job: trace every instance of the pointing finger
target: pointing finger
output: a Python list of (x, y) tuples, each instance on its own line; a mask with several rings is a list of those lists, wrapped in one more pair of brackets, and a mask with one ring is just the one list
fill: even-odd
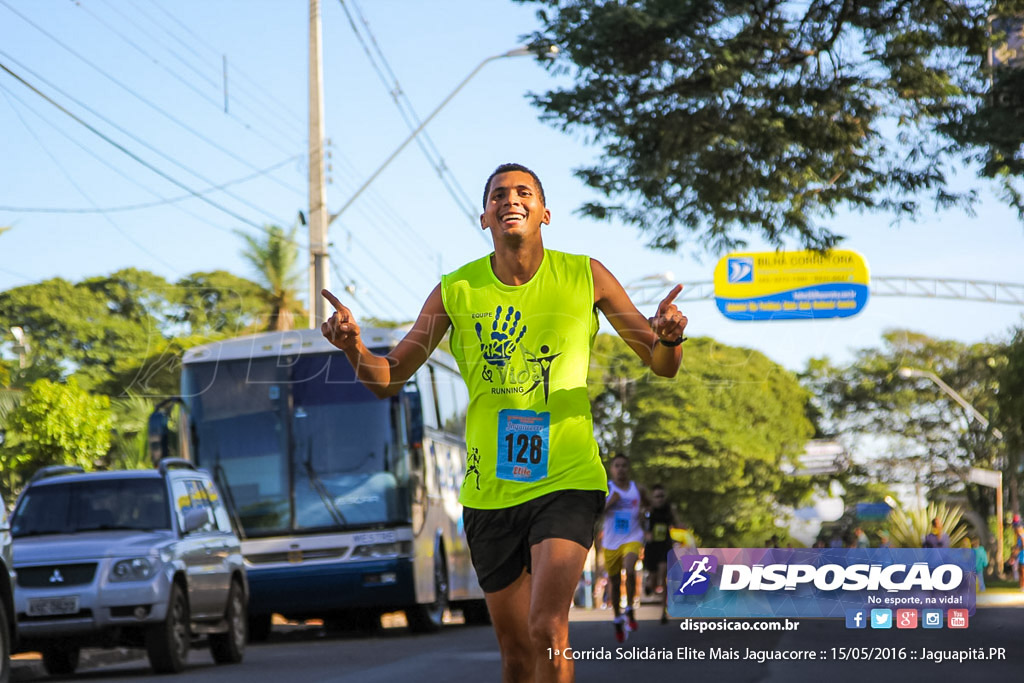
[(683, 285), (677, 284), (661, 302), (658, 307), (658, 315), (660, 316), (669, 305), (670, 305), (683, 289)]
[(335, 309), (337, 311), (343, 313), (350, 313), (350, 312), (333, 293), (326, 289), (322, 289), (321, 293)]

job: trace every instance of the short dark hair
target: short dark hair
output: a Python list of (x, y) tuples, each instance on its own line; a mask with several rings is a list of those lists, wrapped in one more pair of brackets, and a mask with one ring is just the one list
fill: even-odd
[(616, 459), (620, 458), (626, 460), (628, 463), (631, 459), (625, 454), (621, 452), (616, 452), (612, 457), (609, 462), (613, 462)]
[(530, 175), (536, 184), (542, 202), (546, 207), (546, 202), (545, 195), (541, 181), (534, 171), (518, 163), (503, 163), (497, 167), (488, 178), (485, 184), (482, 203), (484, 210), (486, 210), (490, 184), (493, 179), (498, 175), (505, 173), (518, 171), (526, 173)]
[(665, 491), (664, 486), (660, 483), (656, 483), (650, 487), (652, 488), (650, 489), (652, 493), (656, 491)]

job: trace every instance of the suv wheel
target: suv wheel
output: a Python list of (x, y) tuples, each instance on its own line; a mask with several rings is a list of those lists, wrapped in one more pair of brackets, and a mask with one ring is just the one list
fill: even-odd
[(219, 664), (228, 664), (242, 662), (248, 636), (247, 631), (248, 618), (243, 590), (239, 582), (233, 581), (230, 589), (225, 617), (228, 629), (226, 633), (210, 635), (209, 640), (211, 653), (215, 662)]
[(176, 583), (171, 586), (171, 594), (164, 623), (150, 627), (146, 634), (146, 649), (151, 666), (157, 673), (177, 673), (182, 671), (186, 665), (191, 644), (189, 628), (189, 610), (186, 598), (180, 586)]
[(68, 675), (74, 673), (79, 663), (80, 648), (78, 646), (55, 643), (41, 649), (43, 665), (49, 675)]

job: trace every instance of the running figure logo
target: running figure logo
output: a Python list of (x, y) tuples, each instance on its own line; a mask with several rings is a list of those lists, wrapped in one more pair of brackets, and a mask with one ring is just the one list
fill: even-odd
[(469, 481), (470, 475), (475, 475), (475, 481), (476, 489), (480, 491), (480, 474), (478, 466), (480, 459), (478, 451), (478, 448), (473, 448), (467, 457), (467, 468), (464, 479), (464, 484)]
[(717, 557), (708, 555), (690, 555), (679, 558), (680, 567), (686, 568), (683, 580), (677, 592), (680, 595), (700, 595), (705, 593), (710, 586), (709, 575), (716, 572), (718, 564)]

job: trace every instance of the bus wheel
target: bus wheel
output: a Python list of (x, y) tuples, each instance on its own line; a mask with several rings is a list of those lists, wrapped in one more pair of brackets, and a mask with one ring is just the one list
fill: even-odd
[(406, 610), (407, 621), (411, 631), (415, 633), (429, 633), (438, 631), (442, 627), (444, 614), (448, 607), (448, 576), (443, 553), (439, 551), (435, 556), (435, 567), (434, 571), (435, 587), (435, 599), (433, 603), (417, 605)]

